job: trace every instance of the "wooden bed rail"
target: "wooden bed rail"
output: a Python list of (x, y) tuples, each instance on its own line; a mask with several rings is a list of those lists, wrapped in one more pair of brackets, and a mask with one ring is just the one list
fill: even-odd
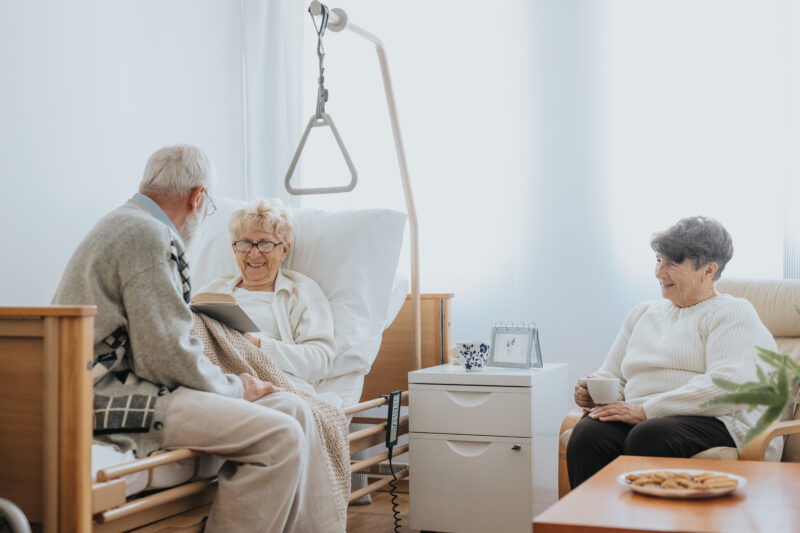
[[(392, 476), (388, 476), (351, 493), (349, 500), (351, 502), (375, 491), (389, 484), (392, 480)], [(399, 480), (407, 477), (410, 469), (406, 468), (395, 473), (396, 479)]]
[[(178, 450), (167, 451), (129, 462), (99, 470), (96, 476), (97, 482), (105, 482), (139, 472), (172, 463), (201, 456), (202, 452), (186, 449), (176, 449)], [(376, 442), (375, 437), (381, 435), (385, 432), (386, 425), (384, 421), (372, 427), (361, 430), (350, 435), (351, 453), (362, 450), (380, 443), (380, 437)], [(383, 398), (379, 398), (360, 403), (344, 410), (344, 414), (348, 415), (386, 404), (387, 400)], [(400, 434), (407, 433), (408, 417), (400, 417), (399, 426)], [(403, 399), (407, 398), (409, 392), (405, 390), (402, 394)], [(361, 446), (368, 443), (369, 445), (353, 449), (353, 446)]]
[[(385, 442), (386, 422), (353, 433), (349, 435), (350, 449), (350, 454), (367, 449)], [(404, 416), (399, 419), (398, 428), (398, 435), (402, 435), (408, 433), (409, 421), (409, 416)]]
[[(351, 473), (358, 473), (372, 466), (380, 463), (388, 459), (388, 451), (359, 462), (353, 462), (351, 465)], [(406, 452), (410, 449), (408, 444), (398, 446), (394, 447), (393, 452), (393, 456), (396, 456)]]
[[(178, 502), (188, 497), (198, 496), (204, 504), (214, 494), (207, 492), (216, 489), (216, 479), (206, 479), (191, 482), (125, 502), (124, 491), (124, 482), (121, 478), (130, 474), (151, 469), (171, 463), (200, 456), (202, 452), (186, 449), (179, 449), (161, 453), (145, 458), (97, 471), (97, 482), (95, 486), (95, 521), (99, 525), (130, 519), (138, 513), (145, 512), (168, 516), (160, 510), (173, 505), (183, 505)], [(386, 422), (382, 422), (351, 434), (349, 439), (351, 454), (383, 443), (385, 438)], [(353, 473), (361, 472), (388, 459), (388, 451), (362, 461), (353, 463), (351, 469)], [(350, 494), (350, 502), (387, 485), (390, 479), (384, 478)], [(399, 418), (398, 435), (408, 434), (409, 416)], [(409, 448), (408, 443), (395, 447), (393, 454), (397, 455), (407, 452)], [(114, 508), (109, 508), (101, 503), (101, 496), (106, 496), (109, 502), (113, 502)], [(402, 479), (408, 475), (408, 469), (396, 473), (397, 479)], [(118, 483), (123, 483), (119, 486), (110, 486)]]
[(210, 500), (209, 496), (213, 497), (217, 483), (216, 479), (206, 479), (184, 484), (173, 488), (160, 491), (144, 497), (132, 500), (119, 507), (95, 515), (96, 522), (100, 524), (122, 520), (138, 513), (174, 503), (188, 497), (194, 496), (199, 497), (197, 501), (205, 503)]
[(98, 521), (102, 523), (123, 518), (137, 512), (155, 507), (166, 502), (176, 500), (182, 497), (194, 494), (200, 493), (212, 484), (212, 480), (201, 480), (158, 492), (148, 496), (134, 500), (120, 507), (101, 513), (98, 517)]
[[(388, 400), (382, 397), (371, 400), (365, 401), (348, 408), (343, 409), (344, 414), (348, 416), (352, 414), (364, 411), (372, 408), (381, 406), (386, 404)], [(401, 396), (401, 400), (407, 400), (408, 396), (408, 391), (403, 391)]]
[(137, 459), (133, 461), (98, 470), (96, 476), (98, 482), (103, 482), (123, 477), (127, 475), (187, 459), (189, 459), (203, 455), (203, 452), (186, 449), (177, 449), (155, 454), (145, 458)]

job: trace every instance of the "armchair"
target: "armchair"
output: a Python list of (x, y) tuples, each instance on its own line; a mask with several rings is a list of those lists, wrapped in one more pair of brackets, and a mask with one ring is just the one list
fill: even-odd
[[(756, 280), (732, 279), (719, 281), (716, 285), (716, 291), (749, 300), (755, 308), (761, 320), (773, 335), (780, 353), (785, 353), (796, 359), (800, 359), (800, 316), (795, 310), (795, 306), (800, 304), (800, 280)], [(772, 425), (761, 435), (750, 443), (739, 453), (736, 448), (722, 447), (715, 447), (696, 454), (693, 458), (732, 460), (763, 460), (768, 444), (775, 438), (784, 436), (785, 440), (782, 462), (800, 462), (800, 409), (795, 410), (793, 403), (787, 410), (781, 420)], [(575, 408), (567, 414), (562, 423), (559, 435), (558, 468), (558, 497), (562, 497), (570, 491), (566, 459), (566, 448), (573, 428), (586, 414), (582, 408)]]

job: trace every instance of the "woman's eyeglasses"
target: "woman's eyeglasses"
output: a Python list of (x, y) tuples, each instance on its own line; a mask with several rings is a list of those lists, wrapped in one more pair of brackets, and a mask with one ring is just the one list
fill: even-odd
[(262, 240), (257, 243), (254, 243), (248, 240), (240, 240), (233, 243), (233, 245), (236, 251), (242, 253), (249, 253), (253, 247), (256, 246), (259, 252), (265, 253), (271, 253), (275, 247), (285, 243), (281, 242), (276, 243), (271, 241)]

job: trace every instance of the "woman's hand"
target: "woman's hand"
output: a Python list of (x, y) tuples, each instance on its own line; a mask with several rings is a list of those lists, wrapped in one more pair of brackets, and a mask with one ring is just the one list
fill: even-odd
[(245, 338), (258, 348), (261, 348), (261, 339), (250, 334), (251, 333), (244, 333)]
[(275, 392), (281, 392), (280, 388), (269, 382), (263, 381), (248, 373), (239, 374), (240, 379), (241, 379), (244, 391), (243, 398), (248, 401), (254, 401), (268, 394)]
[(623, 422), (634, 425), (641, 422), (645, 421), (647, 418), (643, 407), (622, 401), (618, 401), (610, 404), (597, 406), (592, 409), (588, 417), (602, 421), (616, 421)]
[(596, 407), (588, 391), (587, 384), (587, 378), (592, 377), (594, 376), (588, 376), (585, 378), (580, 378), (574, 388), (574, 401), (579, 407), (586, 408)]

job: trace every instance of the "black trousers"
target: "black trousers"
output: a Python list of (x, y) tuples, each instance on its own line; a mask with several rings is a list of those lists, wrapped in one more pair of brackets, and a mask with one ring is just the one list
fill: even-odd
[(735, 443), (723, 423), (716, 418), (701, 416), (669, 416), (651, 419), (635, 425), (619, 422), (604, 422), (587, 417), (582, 419), (574, 428), (567, 446), (567, 462), (570, 484), (573, 489), (597, 472), (620, 455), (650, 456), (657, 457), (690, 457), (706, 449), (719, 446), (735, 447)]

